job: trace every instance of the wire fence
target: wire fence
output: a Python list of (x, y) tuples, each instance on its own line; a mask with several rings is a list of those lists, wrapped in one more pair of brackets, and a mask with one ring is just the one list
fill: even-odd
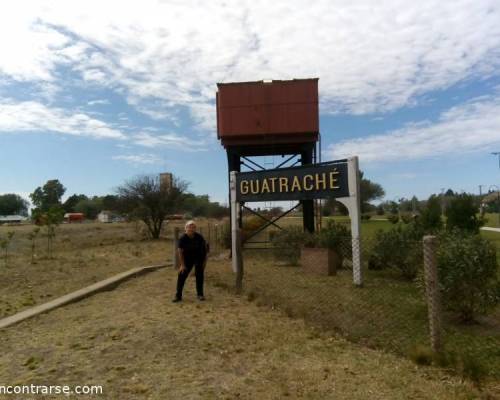
[[(302, 318), (308, 322), (327, 331), (336, 332), (352, 341), (373, 348), (382, 349), (410, 357), (421, 363), (435, 363), (461, 372), (469, 376), (500, 378), (500, 307), (486, 316), (478, 317), (473, 324), (464, 324), (450, 308), (441, 294), (442, 283), (438, 279), (435, 254), (439, 249), (439, 242), (424, 255), (423, 241), (408, 239), (385, 243), (373, 237), (363, 238), (361, 243), (363, 286), (359, 287), (353, 284), (352, 258), (353, 243), (350, 236), (339, 238), (336, 250), (295, 248), (295, 262), (286, 252), (291, 249), (276, 249), (272, 251), (244, 250), (244, 294), (250, 301), (280, 309), (290, 317)], [(210, 279), (217, 286), (234, 289), (234, 275), (226, 264), (216, 264), (207, 270)], [(434, 269), (434, 279), (424, 272), (424, 264)]]

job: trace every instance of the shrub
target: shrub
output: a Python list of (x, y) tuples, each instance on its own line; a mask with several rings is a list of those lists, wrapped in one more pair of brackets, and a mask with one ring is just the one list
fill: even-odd
[(475, 204), (473, 196), (464, 193), (456, 196), (450, 202), (446, 210), (446, 215), (447, 219), (446, 226), (447, 230), (452, 230), (457, 229), (473, 233), (478, 233), (480, 228), (484, 223), (484, 219), (477, 217), (478, 208)]
[(484, 314), (493, 309), (500, 301), (500, 280), (498, 276), (498, 266), (496, 258), (496, 251), (493, 245), (479, 235), (468, 234), (463, 231), (454, 230), (454, 231), (441, 235), (437, 259), (440, 285), (443, 297), (443, 303), (448, 309), (459, 313), (460, 319), (464, 322), (472, 322), (477, 315)]
[(412, 215), (410, 214), (401, 214), (401, 219), (403, 222), (403, 223), (407, 224), (411, 223), (414, 219)]
[(362, 220), (368, 220), (372, 217), (371, 216), (370, 214), (365, 214), (367, 213), (361, 215), (361, 217)]
[(422, 210), (420, 217), (420, 223), (422, 224), (424, 231), (430, 233), (434, 233), (442, 229), (441, 208), (440, 200), (436, 195), (431, 195), (427, 201), (426, 207)]
[(369, 269), (376, 270), (380, 270), (386, 268), (392, 268), (400, 270), (404, 278), (411, 280), (417, 276), (418, 271), (422, 264), (422, 251), (420, 242), (422, 235), (422, 231), (420, 225), (414, 222), (405, 227), (398, 226), (388, 231), (378, 231), (375, 236), (375, 244), (369, 257), (368, 264)]
[(392, 214), (387, 217), (387, 219), (393, 224), (397, 224), (399, 221), (399, 216), (395, 214)]
[(330, 248), (334, 250), (338, 253), (340, 257), (349, 257), (351, 254), (351, 232), (345, 225), (337, 223), (333, 220), (329, 220), (324, 228), (320, 232), (316, 234), (318, 243), (320, 247)]
[(276, 232), (272, 238), (273, 252), (276, 257), (283, 259), (293, 265), (297, 265), (300, 255), (300, 250), (304, 243), (308, 234), (304, 233), (302, 227), (292, 226)]

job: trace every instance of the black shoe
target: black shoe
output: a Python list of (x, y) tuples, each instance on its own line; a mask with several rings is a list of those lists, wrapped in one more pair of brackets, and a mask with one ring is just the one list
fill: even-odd
[(183, 301), (182, 300), (182, 298), (176, 297), (171, 301), (174, 303)]
[(202, 295), (200, 296), (199, 294), (198, 299), (200, 301), (205, 301), (205, 297)]

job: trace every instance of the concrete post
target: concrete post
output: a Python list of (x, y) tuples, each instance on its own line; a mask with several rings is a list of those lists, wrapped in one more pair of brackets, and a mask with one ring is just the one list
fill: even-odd
[(179, 269), (179, 259), (178, 250), (177, 246), (178, 246), (179, 235), (179, 231), (180, 231), (178, 227), (174, 227), (173, 240), (173, 265), (175, 269)]
[(424, 262), (424, 268), (426, 288), (426, 293), (428, 309), (430, 336), (430, 341), (432, 350), (437, 353), (442, 351), (442, 333), (441, 310), (441, 303), (439, 285), (437, 266), (436, 256), (437, 240), (435, 236), (424, 236), (423, 240)]
[(243, 277), (244, 273), (243, 264), (241, 229), (238, 228), (235, 237), (236, 241), (235, 252), (234, 256), (236, 263), (236, 282), (235, 286), (237, 294), (241, 294), (243, 289)]

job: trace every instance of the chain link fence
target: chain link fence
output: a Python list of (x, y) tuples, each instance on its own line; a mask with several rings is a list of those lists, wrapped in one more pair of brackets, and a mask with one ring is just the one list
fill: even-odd
[[(338, 238), (336, 249), (328, 255), (326, 249), (314, 249), (313, 254), (305, 255), (307, 249), (293, 246), (271, 250), (244, 250), (244, 294), (250, 301), (280, 309), (290, 317), (302, 318), (308, 322), (327, 331), (338, 333), (356, 343), (410, 357), (419, 363), (440, 365), (470, 376), (500, 378), (500, 311), (499, 306), (486, 316), (477, 318), (474, 323), (464, 324), (450, 308), (441, 294), (443, 282), (439, 282), (436, 257), (439, 247), (439, 242), (426, 243), (425, 252), (423, 241), (405, 237), (393, 237), (389, 234), (382, 237), (366, 237), (361, 240), (363, 286), (359, 287), (353, 284), (352, 258), (353, 243), (350, 236)], [(208, 279), (218, 286), (233, 290), (235, 282), (229, 262), (216, 263), (207, 270)]]

